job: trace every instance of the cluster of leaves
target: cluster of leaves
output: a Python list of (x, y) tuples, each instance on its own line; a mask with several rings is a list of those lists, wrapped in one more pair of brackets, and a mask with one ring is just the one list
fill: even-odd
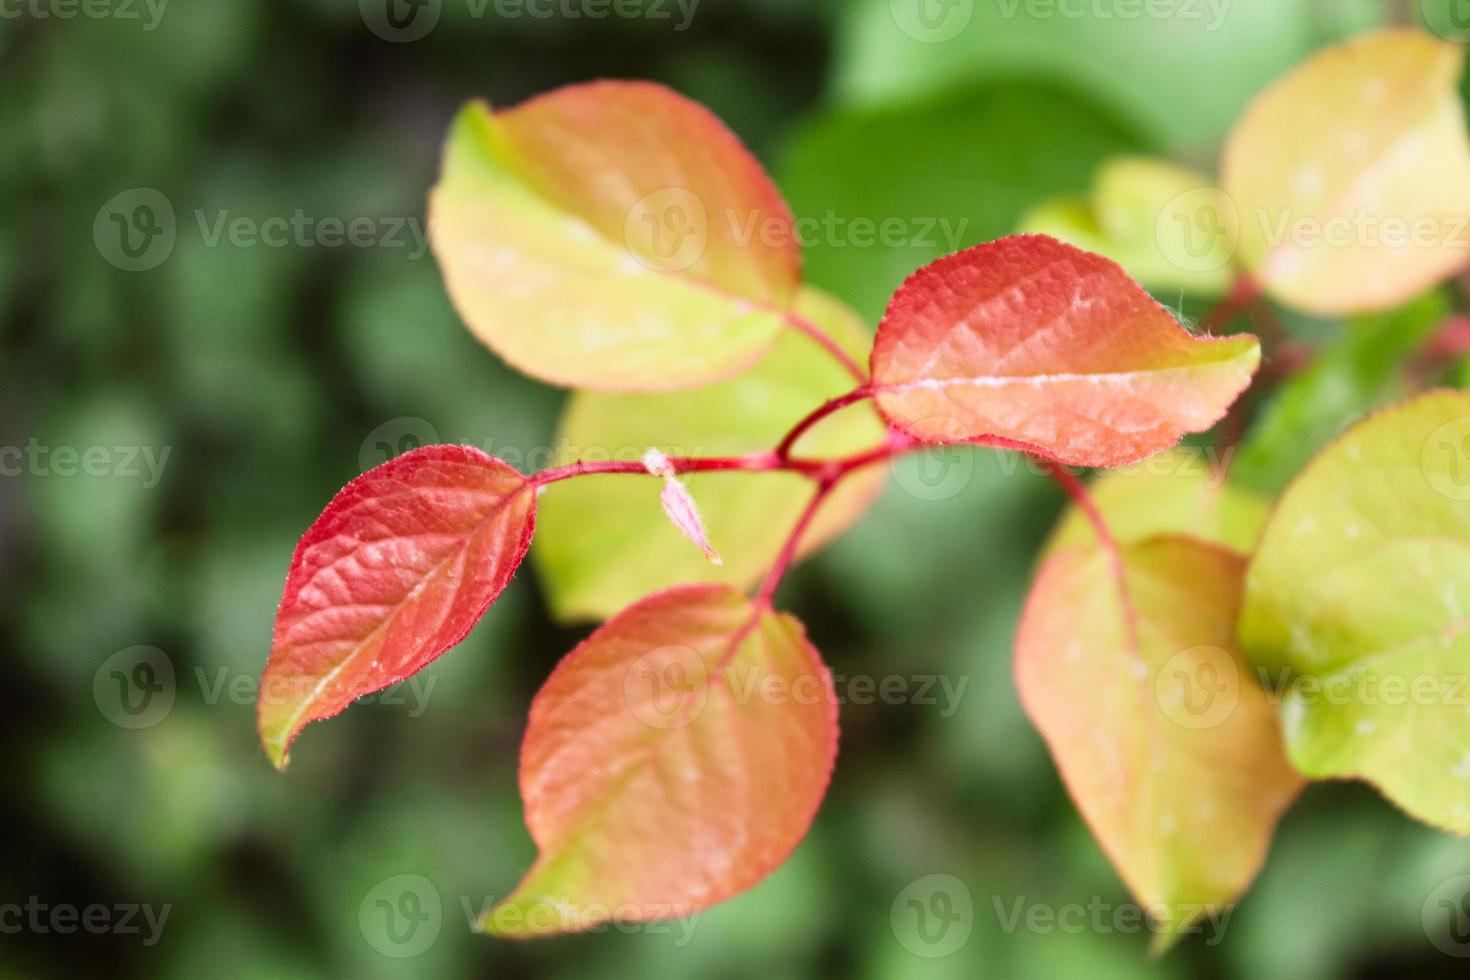
[[(506, 111), (471, 104), (454, 123), (431, 205), (435, 251), (459, 315), (485, 344), (528, 376), (575, 389), (561, 424), (568, 459), (530, 475), (470, 447), (424, 446), (350, 482), (304, 535), (292, 560), (259, 701), (260, 738), (278, 767), (302, 728), (416, 672), (465, 637), (517, 570), (541, 521), (538, 558), (559, 616), (607, 620), (563, 660), (534, 700), (521, 756), (521, 794), (539, 858), (522, 882), (481, 924), (504, 936), (579, 930), (604, 919), (684, 915), (750, 887), (781, 863), (803, 836), (825, 792), (837, 749), (836, 699), (827, 669), (798, 622), (771, 603), (786, 568), (856, 519), (875, 495), (882, 461), (932, 445), (997, 445), (1042, 457), (1079, 500), (1048, 545), (1016, 641), (1020, 697), (1102, 847), (1168, 938), (1190, 926), (1189, 910), (1235, 898), (1258, 870), (1276, 820), (1308, 778), (1369, 778), (1409, 812), (1459, 833), (1470, 832), (1470, 750), (1457, 701), (1318, 698), (1321, 683), (1451, 676), (1470, 582), (1455, 566), (1468, 532), (1459, 454), (1470, 432), (1470, 395), (1432, 392), (1363, 422), (1308, 465), (1275, 505), (1243, 489), (1119, 472), (1087, 492), (1064, 467), (1125, 467), (1216, 425), (1251, 382), (1262, 354), (1254, 336), (1195, 336), (1133, 280), (1238, 300), (1258, 288), (1286, 307), (1321, 314), (1394, 308), (1458, 270), (1470, 256), (1462, 236), (1388, 250), (1364, 241), (1324, 250), (1261, 229), (1360, 211), (1443, 220), (1470, 212), (1470, 145), (1454, 94), (1460, 51), (1414, 32), (1383, 32), (1320, 55), (1261, 95), (1228, 140), (1221, 189), (1165, 161), (1123, 160), (1104, 170), (1091, 197), (1038, 207), (1029, 233), (970, 248), (919, 269), (894, 294), (874, 338), (841, 302), (804, 284), (791, 211), (738, 139), (701, 107), (651, 83), (603, 82), (563, 88)], [(1208, 677), (1225, 708), (1198, 713), (1181, 678)], [(1275, 693), (1258, 680), (1268, 668), (1284, 672)]]

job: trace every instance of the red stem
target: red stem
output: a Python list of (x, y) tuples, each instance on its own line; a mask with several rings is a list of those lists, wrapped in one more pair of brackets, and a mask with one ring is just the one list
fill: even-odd
[(1215, 335), (1237, 315), (1253, 303), (1262, 294), (1259, 285), (1247, 275), (1241, 275), (1234, 282), (1229, 292), (1205, 317), (1200, 326), (1201, 332), (1208, 335)]
[(866, 385), (855, 389), (847, 394), (827, 401), (798, 422), (779, 443), (774, 452), (778, 458), (784, 460), (789, 458), (792, 447), (809, 429), (826, 417), (853, 403), (870, 397), (871, 389)]
[(756, 606), (769, 608), (775, 592), (794, 559), (801, 539), (808, 529), (819, 508), (841, 477), (820, 480), (812, 496), (793, 527), (758, 592), (755, 600)]
[(808, 336), (844, 367), (859, 384), (867, 384), (868, 378), (866, 370), (828, 334), (810, 320), (788, 311), (785, 315), (786, 321), (789, 325)]
[(1128, 590), (1125, 567), (1120, 547), (1086, 486), (1067, 468), (1054, 460), (1038, 457), (1051, 476), (1065, 491), (1090, 522), (1101, 545), (1107, 554), (1119, 592), (1120, 603), (1124, 613), (1125, 626), (1132, 649), (1139, 650), (1137, 618)]

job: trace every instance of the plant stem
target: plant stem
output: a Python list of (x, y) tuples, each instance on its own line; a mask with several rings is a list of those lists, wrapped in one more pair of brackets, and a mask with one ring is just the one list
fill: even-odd
[(798, 518), (755, 597), (756, 606), (769, 608), (775, 592), (794, 559), (801, 539), (809, 528), (819, 508), (842, 477), (820, 480), (807, 504)]
[(1235, 280), (1226, 296), (1207, 314), (1200, 325), (1201, 332), (1208, 335), (1215, 335), (1237, 315), (1253, 303), (1260, 295), (1260, 286), (1247, 275), (1242, 274)]
[(801, 436), (816, 424), (829, 415), (853, 403), (870, 397), (872, 391), (865, 384), (842, 396), (831, 399), (804, 417), (788, 432), (775, 449), (775, 455), (782, 460), (789, 458), (791, 449)]
[(1139, 650), (1137, 617), (1131, 601), (1121, 549), (1086, 486), (1065, 466), (1053, 460), (1038, 457), (1054, 481), (1058, 483), (1087, 518), (1107, 555), (1119, 592), (1120, 603), (1124, 613), (1125, 627), (1132, 649)]
[(829, 335), (814, 323), (792, 311), (784, 313), (787, 324), (806, 335), (820, 346), (848, 371), (859, 384), (867, 384), (868, 378), (866, 370)]

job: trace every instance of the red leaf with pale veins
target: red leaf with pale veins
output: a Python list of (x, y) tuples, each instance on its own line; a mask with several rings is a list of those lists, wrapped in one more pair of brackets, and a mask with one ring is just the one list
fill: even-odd
[(481, 927), (498, 935), (526, 937), (587, 929), (609, 919), (637, 921), (686, 916), (755, 885), (783, 862), (805, 834), (826, 790), (837, 749), (837, 707), (830, 675), (799, 622), (722, 585), (679, 586), (643, 599), (611, 619), (561, 661), (533, 703), (522, 750), (520, 780), (528, 827), (539, 848), (538, 860), (512, 894), (483, 917)]
[(938, 260), (915, 273), (897, 290), (879, 327), (871, 359), (876, 404), (892, 424), (928, 443), (981, 442), (1016, 444), (1065, 463), (1084, 466), (1117, 466), (1169, 448), (1185, 434), (1210, 428), (1248, 385), (1260, 358), (1255, 337), (1206, 338), (1193, 336), (1112, 261), (1039, 234), (1000, 239)]
[(535, 490), (532, 482), (508, 465), (472, 447), (428, 446), (398, 457), (361, 475), (340, 491), (300, 540), (293, 556), (275, 626), (273, 647), (263, 676), (257, 708), (260, 737), (274, 764), (284, 769), (290, 743), (307, 723), (337, 714), (357, 698), (382, 689), (413, 674), (463, 639), (511, 578), (529, 546), (534, 526)]

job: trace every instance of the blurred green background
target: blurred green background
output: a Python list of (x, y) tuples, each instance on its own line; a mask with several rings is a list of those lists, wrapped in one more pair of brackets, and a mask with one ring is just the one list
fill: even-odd
[[(467, 915), (509, 890), (535, 853), (521, 821), (514, 766), (529, 697), (582, 632), (550, 623), (533, 574), (522, 574), (468, 640), (403, 691), (308, 731), (289, 774), (274, 773), (254, 739), (253, 698), (293, 542), (339, 486), (395, 449), (434, 438), (530, 455), (549, 445), (562, 394), (515, 375), (469, 337), (449, 307), (433, 260), (414, 243), (448, 119), (471, 96), (507, 103), (567, 82), (605, 76), (655, 78), (709, 104), (763, 157), (801, 216), (963, 222), (962, 246), (1010, 232), (1024, 209), (1049, 196), (1084, 192), (1099, 161), (1122, 151), (1160, 153), (1211, 170), (1221, 136), (1250, 95), (1315, 48), (1380, 22), (1418, 20), (1420, 4), (1341, 0), (1178, 0), (1170, 17), (1126, 17), (1127, 0), (1048, 3), (994, 0), (649, 0), (597, 20), (585, 0), (424, 0), (399, 33), (379, 0), (100, 1), (90, 16), (63, 0), (14, 0), (0, 8), (0, 447), (35, 447), (21, 475), (0, 477), (0, 634), (8, 675), (1, 689), (0, 905), (88, 906), (169, 908), (161, 932), (117, 928), (0, 930), (0, 977), (349, 977), (1354, 977), (1463, 976), (1465, 967), (1429, 942), (1420, 915), (1435, 885), (1470, 868), (1470, 846), (1415, 824), (1360, 785), (1316, 785), (1285, 818), (1264, 871), (1214, 946), (1197, 936), (1157, 962), (1136, 930), (1007, 928), (1015, 905), (1123, 904), (1127, 895), (1068, 801), (1039, 739), (1021, 715), (1010, 677), (1010, 642), (1037, 545), (1062, 504), (1046, 481), (989, 452), (902, 463), (869, 517), (796, 573), (784, 594), (837, 674), (947, 679), (957, 702), (845, 704), (840, 764), (808, 840), (767, 883), (681, 927), (507, 944), (471, 934)], [(874, 320), (902, 277), (951, 248), (937, 238), (896, 248), (823, 240), (808, 251), (808, 275)], [(1378, 400), (1384, 344), (1339, 348), (1271, 436), (1294, 447)], [(211, 234), (219, 219), (291, 217), (405, 225), (371, 246), (233, 244)], [(939, 958), (892, 914), (931, 874), (956, 877), (971, 907), (958, 948)], [(136, 272), (104, 242), (111, 204), (160, 194), (177, 218), (173, 243)], [(406, 946), (384, 931), (384, 907), (402, 912), (403, 881), (418, 889), (420, 930)], [(65, 448), (105, 451), (106, 472), (67, 474)], [(153, 687), (154, 700), (121, 702), (128, 679)]]

